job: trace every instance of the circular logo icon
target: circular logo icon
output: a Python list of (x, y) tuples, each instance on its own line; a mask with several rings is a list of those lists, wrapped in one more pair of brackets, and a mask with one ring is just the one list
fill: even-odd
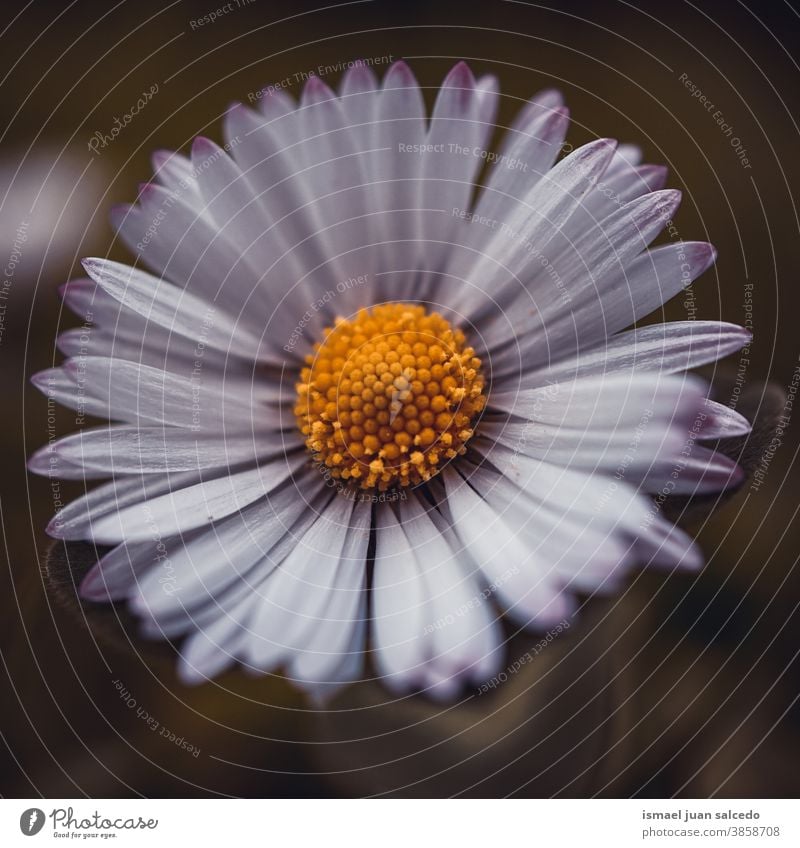
[(24, 811), (20, 817), (20, 828), (23, 834), (31, 836), (37, 834), (43, 828), (45, 821), (45, 815), (42, 809), (36, 808), (31, 808)]

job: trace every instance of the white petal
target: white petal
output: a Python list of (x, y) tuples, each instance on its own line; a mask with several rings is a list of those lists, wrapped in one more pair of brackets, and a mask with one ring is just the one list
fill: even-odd
[(181, 646), (177, 672), (182, 682), (188, 685), (198, 685), (209, 681), (227, 669), (236, 660), (236, 653), (246, 634), (240, 623), (242, 612), (249, 607), (250, 599), (246, 597), (229, 610), (219, 609), (214, 619), (206, 624), (202, 629), (190, 634)]
[(281, 456), (256, 468), (202, 482), (157, 496), (115, 511), (91, 522), (87, 538), (102, 544), (143, 541), (157, 534), (162, 537), (183, 533), (214, 522), (243, 508), (279, 486), (308, 459), (303, 451), (298, 451), (290, 456)]
[(460, 546), (453, 547), (437, 525), (437, 520), (441, 520), (435, 510), (427, 510), (416, 496), (400, 502), (399, 513), (403, 531), (411, 545), (421, 573), (427, 595), (425, 609), (428, 621), (423, 632), (428, 642), (426, 663), (422, 673), (423, 685), (431, 696), (452, 697), (466, 681), (480, 683), (496, 672), (503, 658), (502, 635), (496, 614), (478, 577), (478, 573), (467, 554)]
[(151, 158), (154, 171), (154, 177), (171, 192), (180, 193), (189, 192), (195, 199), (199, 200), (199, 191), (197, 185), (196, 174), (193, 169), (191, 161), (186, 157), (176, 152), (165, 150), (159, 150), (154, 152)]
[[(196, 610), (218, 603), (223, 593), (234, 584), (241, 591), (249, 592), (277, 566), (271, 555), (276, 547), (285, 539), (292, 539), (292, 528), (308, 506), (292, 484), (203, 530), (196, 531), (183, 540), (177, 539), (167, 545), (169, 569), (173, 581), (170, 593), (164, 591), (159, 569), (145, 576), (130, 603), (134, 612), (160, 623), (176, 618), (185, 628), (196, 616)], [(313, 470), (298, 482), (298, 489), (304, 479), (313, 491)]]
[[(288, 486), (268, 497), (266, 508), (259, 502), (214, 526), (210, 532), (191, 533), (185, 541), (186, 552), (177, 549), (171, 561), (177, 563), (171, 572), (176, 589), (169, 600), (160, 598), (153, 582), (131, 600), (134, 610), (144, 615), (143, 632), (152, 638), (171, 638), (195, 629), (204, 629), (222, 616), (231, 616), (246, 624), (252, 611), (259, 603), (263, 584), (304, 536), (330, 500), (330, 493), (317, 491), (308, 503)], [(313, 489), (315, 472), (310, 472), (305, 479), (305, 492)]]
[(356, 503), (352, 516), (336, 579), (336, 591), (327, 608), (325, 619), (319, 621), (300, 646), (289, 668), (290, 675), (304, 688), (318, 697), (327, 696), (344, 681), (352, 680), (359, 672), (363, 665), (367, 619), (366, 559), (371, 521), (371, 506), (367, 503)]
[[(467, 217), (470, 226), (458, 228), (457, 234), (459, 244), (453, 246), (446, 270), (455, 281), (467, 278), (471, 266), (484, 251), (498, 229), (503, 227), (531, 190), (550, 169), (561, 148), (569, 121), (567, 109), (561, 108), (551, 110), (533, 100), (521, 114), (529, 115), (529, 119), (513, 126), (506, 135), (506, 143), (500, 151), (474, 209)], [(453, 210), (451, 214), (466, 213), (470, 210)]]
[(633, 476), (647, 472), (656, 461), (675, 461), (690, 435), (692, 425), (705, 402), (706, 384), (698, 378), (689, 375), (652, 378), (647, 375), (621, 374), (595, 377), (519, 393), (517, 406), (513, 397), (498, 395), (499, 402), (509, 408), (516, 408), (525, 421), (484, 419), (480, 433), (522, 454), (558, 464), (614, 472), (624, 463), (626, 475)]
[(88, 274), (103, 290), (129, 309), (155, 324), (194, 342), (196, 350), (198, 344), (214, 347), (223, 352), (252, 359), (258, 359), (260, 340), (214, 305), (150, 274), (123, 264), (102, 259), (84, 259), (82, 263)]
[(251, 635), (247, 642), (246, 660), (260, 669), (273, 669), (284, 664), (291, 656), (318, 618), (324, 617), (326, 608), (335, 589), (335, 579), (349, 530), (353, 501), (342, 497), (334, 497), (326, 510), (264, 584), (250, 621)]
[(751, 425), (744, 416), (732, 409), (717, 402), (707, 399), (703, 411), (706, 417), (702, 421), (700, 437), (704, 439), (714, 439), (729, 438), (748, 434), (751, 429)]
[(151, 539), (145, 542), (134, 544), (122, 543), (106, 554), (91, 568), (82, 581), (79, 589), (81, 597), (95, 602), (122, 600), (135, 590), (140, 578), (157, 564), (159, 555), (157, 544)]
[[(710, 450), (697, 444), (691, 439), (686, 441), (685, 450), (671, 460), (666, 458), (654, 463), (642, 477), (642, 486), (644, 490), (657, 494), (682, 494), (697, 495), (717, 493), (740, 485), (746, 477), (743, 469), (732, 459), (720, 452)], [(697, 438), (704, 438), (702, 427), (697, 434)]]
[(425, 108), (421, 92), (412, 72), (404, 61), (393, 63), (383, 79), (383, 89), (378, 100), (374, 131), (376, 154), (374, 159), (373, 181), (377, 208), (382, 211), (376, 217), (385, 263), (381, 281), (386, 288), (388, 299), (402, 300), (412, 296), (416, 279), (412, 269), (420, 268), (421, 238), (418, 210), (420, 206), (421, 182), (421, 156), (403, 152), (409, 149), (419, 149), (425, 138)]
[(466, 64), (461, 61), (448, 73), (438, 93), (425, 143), (429, 147), (422, 155), (420, 205), (420, 236), (424, 241), (424, 266), (436, 272), (444, 267), (453, 237), (452, 233), (463, 223), (451, 210), (466, 208), (474, 189), (474, 180), (483, 161), (480, 154), (492, 132), (497, 98), (496, 82), (492, 77), (477, 82)]
[(50, 393), (61, 402), (75, 409), (86, 407), (86, 412), (103, 417), (113, 417), (130, 422), (158, 423), (207, 432), (236, 428), (239, 432), (280, 428), (281, 414), (273, 402), (284, 399), (283, 390), (271, 380), (258, 381), (235, 374), (226, 375), (224, 383), (199, 368), (199, 373), (186, 377), (157, 368), (115, 358), (86, 356), (66, 361), (60, 369), (61, 375), (55, 380), (52, 370), (35, 376), (34, 384), (46, 394)]
[(89, 398), (85, 392), (80, 390), (73, 376), (63, 368), (57, 367), (38, 372), (31, 377), (31, 383), (42, 393), (53, 400), (84, 415), (88, 415), (100, 418), (109, 418), (107, 404), (98, 399)]
[(491, 217), (502, 216), (512, 207), (510, 201), (522, 201), (525, 194), (552, 166), (560, 151), (569, 122), (568, 110), (562, 106), (559, 95), (554, 101), (552, 92), (546, 92), (542, 98), (533, 98), (519, 114), (505, 136), (496, 161), (493, 165), (474, 213)]
[[(275, 118), (267, 119), (236, 103), (226, 114), (225, 131), (234, 159), (270, 215), (271, 224), (266, 237), (275, 241), (275, 261), (269, 266), (261, 269), (260, 286), (290, 299), (286, 305), (288, 326), (293, 327), (303, 318), (307, 341), (336, 316), (328, 299), (321, 298), (327, 291), (336, 289), (337, 273), (330, 263), (331, 255), (319, 233), (337, 220), (325, 222), (320, 218), (314, 196), (312, 174), (303, 152), (304, 145), (300, 108)], [(270, 320), (267, 330), (280, 337), (280, 344), (287, 344), (283, 338), (286, 328), (280, 321)]]
[[(607, 535), (622, 534), (625, 540), (633, 540), (641, 562), (673, 566), (677, 564), (692, 568), (700, 567), (702, 556), (690, 538), (661, 517), (659, 504), (639, 493), (647, 490), (645, 485), (638, 487), (627, 477), (627, 468), (621, 468), (621, 476), (586, 472), (580, 469), (563, 467), (527, 457), (500, 445), (487, 446), (484, 442), (480, 448), (502, 475), (559, 519), (572, 517), (583, 529), (593, 525)], [(588, 549), (584, 558), (589, 569), (594, 572), (592, 561), (597, 550), (602, 565), (604, 552), (599, 544)], [(486, 497), (492, 496), (484, 484), (482, 491)], [(627, 555), (632, 552), (626, 547)]]
[[(216, 302), (234, 316), (241, 316), (245, 324), (251, 317), (243, 308), (262, 274), (231, 243), (220, 234), (209, 217), (190, 205), (191, 197), (177, 195), (157, 185), (148, 185), (140, 192), (140, 206), (121, 206), (112, 210), (112, 221), (121, 238), (134, 253), (141, 257), (154, 272), (212, 302)], [(258, 324), (253, 320), (250, 328), (256, 331)]]
[(295, 683), (319, 697), (331, 693), (359, 668), (363, 657), (366, 561), (371, 505), (337, 496), (291, 553), (263, 584), (250, 624), (251, 631), (245, 647), (245, 658), (257, 668), (268, 669), (284, 666)]
[(373, 632), (376, 667), (388, 687), (396, 691), (405, 691), (421, 682), (427, 651), (426, 626), (429, 622), (425, 614), (426, 592), (421, 573), (406, 535), (391, 509), (385, 509), (378, 512), (380, 524), (376, 528), (376, 543), (375, 564), (372, 589), (374, 623)]
[(103, 518), (115, 510), (122, 510), (134, 504), (160, 495), (173, 489), (177, 490), (197, 480), (198, 472), (183, 472), (178, 474), (121, 476), (97, 487), (82, 497), (71, 502), (57, 513), (48, 525), (47, 530), (48, 534), (56, 538), (74, 540), (87, 538), (92, 522)]
[(736, 325), (712, 321), (684, 321), (651, 325), (620, 333), (575, 356), (563, 360), (546, 368), (530, 371), (522, 377), (525, 385), (543, 384), (622, 371), (652, 372), (667, 374), (689, 370), (725, 357), (747, 344), (753, 338), (748, 331)]
[[(710, 244), (699, 242), (686, 242), (657, 247), (637, 257), (622, 273), (612, 274), (596, 283), (596, 295), (567, 316), (552, 323), (547, 328), (548, 338), (544, 344), (528, 350), (530, 355), (566, 352), (585, 348), (601, 339), (609, 336), (653, 312), (692, 282), (713, 264), (717, 253)], [(579, 328), (579, 338), (575, 332), (575, 327)]]
[[(638, 255), (642, 253), (671, 218), (680, 201), (680, 192), (666, 190), (648, 193), (625, 204), (600, 221), (589, 224), (584, 232), (560, 248), (549, 247), (546, 257), (549, 264), (525, 284), (529, 292), (527, 302), (534, 308), (537, 333), (525, 333), (525, 327), (531, 327), (530, 309), (510, 308), (488, 320), (481, 320), (481, 345), (491, 352), (493, 368), (502, 373), (509, 357), (515, 363), (520, 357), (529, 361), (529, 347), (540, 348), (542, 343), (535, 336), (547, 340), (550, 329), (569, 317), (579, 316), (588, 304), (596, 306), (606, 280), (624, 273)], [(553, 279), (545, 281), (543, 277), (552, 273)], [(520, 303), (525, 302), (525, 296), (518, 299)], [(509, 335), (509, 322), (513, 329)]]
[[(704, 243), (678, 243), (655, 248), (641, 254), (628, 264), (623, 272), (609, 274), (595, 282), (594, 288), (573, 311), (569, 300), (550, 315), (550, 320), (543, 322), (533, 305), (522, 312), (518, 305), (512, 313), (516, 325), (529, 323), (527, 331), (513, 330), (519, 342), (519, 351), (511, 357), (519, 363), (531, 363), (542, 368), (594, 349), (609, 337), (657, 309), (700, 275), (713, 263), (716, 253), (711, 245)], [(501, 379), (512, 378), (516, 369), (506, 360), (499, 370)]]
[[(355, 133), (348, 125), (342, 104), (332, 91), (317, 77), (312, 77), (305, 85), (299, 111), (302, 140), (297, 150), (306, 167), (303, 177), (311, 196), (309, 208), (317, 224), (315, 238), (319, 241), (326, 260), (323, 273), (338, 282), (363, 276), (371, 277), (378, 268), (375, 248), (376, 236), (372, 218), (376, 211), (363, 157), (364, 147), (370, 140), (362, 133)], [(339, 294), (347, 299), (350, 289)]]
[(604, 172), (614, 152), (615, 143), (607, 139), (602, 139), (579, 148), (561, 161), (535, 184), (502, 227), (495, 232), (465, 278), (467, 285), (460, 281), (454, 287), (454, 307), (471, 318), (480, 311), (486, 311), (502, 286), (512, 285), (530, 262), (531, 255), (530, 244), (547, 256), (547, 245), (563, 228), (581, 205), (584, 198)]
[(562, 591), (559, 576), (550, 563), (523, 540), (516, 526), (511, 525), (453, 469), (447, 468), (442, 472), (447, 494), (447, 503), (453, 518), (456, 531), (482, 569), (496, 597), (510, 616), (525, 626), (546, 628), (571, 614), (574, 604), (571, 598)]
[(124, 474), (159, 474), (169, 472), (198, 471), (202, 469), (233, 466), (243, 463), (255, 463), (260, 457), (271, 456), (281, 452), (284, 443), (279, 435), (267, 436), (244, 435), (221, 438), (215, 434), (188, 431), (176, 428), (119, 426), (91, 428), (67, 436), (41, 449), (29, 460), (29, 468), (35, 473), (59, 476), (69, 479), (81, 479), (85, 476)]

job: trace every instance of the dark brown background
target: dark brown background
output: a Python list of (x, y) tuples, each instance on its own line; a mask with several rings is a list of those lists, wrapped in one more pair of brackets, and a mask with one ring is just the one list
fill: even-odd
[[(768, 406), (774, 417), (798, 364), (798, 146), (800, 17), (792, 4), (780, 2), (671, 3), (353, 2), (327, 8), (254, 0), (193, 32), (190, 22), (223, 4), (219, 2), (34, 3), (3, 5), (0, 42), (2, 160), (0, 258), (5, 266), (21, 219), (33, 230), (9, 289), (0, 354), (4, 424), (0, 440), (4, 555), (1, 626), (4, 665), (0, 793), (13, 796), (222, 795), (319, 795), (388, 792), (431, 794), (797, 795), (799, 622), (798, 618), (796, 424), (793, 420), (758, 492), (745, 489), (708, 521), (695, 522), (710, 560), (701, 578), (645, 575), (616, 604), (587, 606), (582, 624), (501, 692), (442, 712), (416, 700), (390, 705), (375, 686), (355, 690), (324, 723), (279, 679), (252, 680), (229, 674), (220, 686), (188, 690), (177, 685), (166, 657), (99, 638), (47, 585), (45, 523), (53, 512), (50, 484), (26, 475), (25, 456), (48, 438), (46, 401), (26, 384), (30, 374), (53, 363), (55, 329), (64, 322), (55, 288), (78, 272), (78, 258), (95, 253), (125, 259), (106, 221), (111, 204), (132, 199), (150, 173), (149, 152), (160, 147), (186, 149), (196, 133), (220, 139), (220, 116), (229, 102), (296, 72), (352, 59), (391, 55), (409, 60), (430, 98), (452, 62), (465, 57), (476, 71), (497, 73), (504, 94), (499, 123), (505, 125), (526, 96), (545, 86), (559, 86), (573, 111), (572, 144), (607, 135), (642, 144), (648, 161), (666, 162), (685, 199), (676, 223), (683, 238), (711, 240), (720, 250), (719, 262), (693, 288), (696, 316), (745, 323), (745, 286), (751, 283), (755, 339), (745, 373), (753, 411), (763, 405), (764, 380), (777, 384)], [(88, 138), (111, 127), (154, 82), (159, 94), (98, 158), (87, 151)], [(681, 83), (681, 73), (696, 83), (736, 129), (752, 167), (746, 170), (712, 118)], [(157, 722), (202, 751), (197, 758), (153, 733), (119, 698), (116, 679)], [(680, 298), (665, 310), (669, 318), (687, 317)]]

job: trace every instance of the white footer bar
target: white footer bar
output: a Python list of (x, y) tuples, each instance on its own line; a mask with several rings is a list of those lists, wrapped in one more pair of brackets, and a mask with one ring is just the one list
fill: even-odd
[(683, 845), (688, 846), (800, 846), (797, 800), (466, 800), (224, 800), (220, 799), (86, 800), (0, 799), (0, 846), (74, 843), (183, 847), (217, 845), (227, 848), (250, 845), (341, 848), (475, 845), (485, 841), (487, 848), (573, 846)]

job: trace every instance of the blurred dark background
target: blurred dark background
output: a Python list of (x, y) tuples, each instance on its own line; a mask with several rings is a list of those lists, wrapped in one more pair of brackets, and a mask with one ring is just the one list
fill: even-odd
[[(5, 796), (249, 795), (449, 794), (797, 795), (799, 594), (797, 426), (782, 398), (800, 368), (798, 212), (800, 83), (800, 19), (796, 4), (783, 2), (466, 2), (348, 2), (327, 6), (234, 0), (213, 24), (192, 23), (226, 5), (219, 0), (161, 2), (4, 2), (0, 16), (0, 271), (0, 390), (4, 411), (0, 454), (4, 557), (0, 638), (4, 663), (0, 792)], [(48, 403), (28, 385), (29, 376), (58, 360), (53, 337), (74, 320), (61, 312), (56, 287), (80, 272), (79, 259), (86, 254), (130, 258), (114, 240), (107, 216), (112, 204), (131, 200), (151, 172), (148, 155), (156, 148), (188, 150), (193, 135), (221, 138), (220, 117), (230, 102), (298, 73), (359, 58), (408, 59), (431, 100), (446, 71), (458, 58), (499, 77), (503, 96), (498, 125), (506, 126), (524, 99), (543, 87), (560, 87), (573, 113), (572, 144), (607, 135), (642, 145), (647, 161), (667, 163), (685, 198), (676, 223), (681, 238), (711, 240), (720, 251), (717, 265), (665, 310), (669, 319), (712, 318), (752, 324), (755, 340), (744, 357), (733, 356), (723, 401), (741, 397), (766, 420), (754, 466), (773, 448), (761, 486), (744, 488), (710, 517), (693, 517), (710, 562), (700, 577), (642, 575), (618, 602), (588, 604), (582, 624), (502, 691), (447, 710), (411, 699), (391, 705), (374, 685), (347, 693), (324, 721), (278, 678), (251, 679), (232, 673), (217, 684), (189, 690), (176, 683), (169, 657), (88, 626), (66, 592), (54, 593), (44, 526), (54, 511), (50, 482), (26, 475), (25, 457), (48, 439)], [(97, 131), (104, 134), (155, 84), (158, 92), (110, 144), (93, 154), (87, 144)], [(688, 87), (689, 80), (703, 92), (740, 142), (738, 149)], [(150, 715), (199, 754), (152, 731), (137, 709)], [(59, 430), (75, 429), (68, 413), (58, 415)], [(536, 682), (546, 673), (560, 684), (544, 688)], [(125, 705), (116, 680), (137, 704)], [(592, 647), (579, 630), (592, 624)], [(785, 413), (784, 433), (773, 428)]]

